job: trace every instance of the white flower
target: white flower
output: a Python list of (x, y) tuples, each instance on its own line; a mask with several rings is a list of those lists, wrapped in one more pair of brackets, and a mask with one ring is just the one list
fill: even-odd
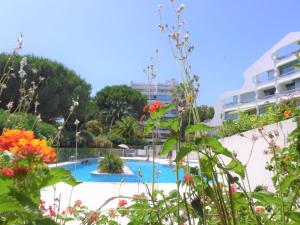
[(37, 119), (40, 123), (42, 121), (41, 116), (41, 114), (40, 113), (37, 117)]
[(80, 122), (77, 118), (74, 123), (74, 125), (78, 126)]
[(6, 105), (8, 110), (11, 110), (13, 106), (13, 102), (11, 101)]

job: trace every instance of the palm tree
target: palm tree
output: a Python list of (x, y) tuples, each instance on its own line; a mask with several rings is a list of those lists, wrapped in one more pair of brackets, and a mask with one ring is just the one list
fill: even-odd
[(110, 131), (111, 134), (114, 135), (120, 136), (126, 138), (134, 137), (138, 138), (142, 138), (143, 136), (143, 130), (138, 120), (137, 120), (131, 116), (125, 116), (123, 117), (115, 123)]

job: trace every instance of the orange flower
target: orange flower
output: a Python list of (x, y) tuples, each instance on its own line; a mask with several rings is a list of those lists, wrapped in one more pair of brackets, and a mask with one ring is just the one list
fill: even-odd
[(285, 161), (289, 161), (290, 159), (290, 157), (288, 156), (283, 159)]
[(16, 129), (6, 129), (0, 137), (0, 151), (5, 151), (5, 150), (9, 151), (14, 154), (18, 158), (23, 158), (29, 155), (33, 155), (39, 158), (42, 158), (44, 162), (48, 163), (54, 161), (56, 156), (54, 149), (48, 146), (47, 141), (39, 139), (34, 139), (33, 131), (27, 131)]
[(288, 109), (284, 111), (284, 115), (287, 119), (288, 118), (291, 116), (292, 112), (292, 110), (290, 109)]
[(163, 105), (164, 107), (164, 103), (163, 103), (159, 101), (156, 101), (152, 103), (149, 107), (150, 114), (151, 113), (158, 111)]
[(188, 184), (188, 185), (192, 185), (194, 181), (193, 180), (193, 176), (192, 176), (188, 173), (186, 174), (185, 174), (183, 178), (184, 182)]

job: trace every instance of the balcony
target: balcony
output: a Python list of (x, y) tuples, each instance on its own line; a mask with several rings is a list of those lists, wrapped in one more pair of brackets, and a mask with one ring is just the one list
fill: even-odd
[(280, 95), (289, 95), (294, 93), (295, 92), (299, 92), (300, 91), (300, 87), (294, 87), (292, 88), (287, 88), (283, 90), (280, 91)]
[(223, 106), (224, 109), (237, 106), (239, 104), (236, 102), (228, 102), (230, 103), (225, 103)]
[(272, 98), (276, 96), (275, 94), (268, 94), (270, 95), (266, 95), (258, 97), (259, 100), (264, 100)]
[(275, 77), (274, 72), (272, 69), (271, 71), (267, 71), (257, 75), (254, 78), (254, 82), (256, 85), (257, 86), (263, 85), (275, 80)]

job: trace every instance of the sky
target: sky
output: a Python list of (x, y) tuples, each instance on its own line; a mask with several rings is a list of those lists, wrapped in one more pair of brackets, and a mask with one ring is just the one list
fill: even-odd
[[(143, 71), (149, 62), (149, 57), (154, 54), (156, 48), (160, 49), (156, 67), (159, 83), (174, 78), (180, 81), (180, 76), (176, 68), (176, 63), (171, 55), (166, 33), (161, 33), (157, 27), (159, 19), (156, 9), (158, 4), (163, 3), (163, 21), (171, 22), (174, 16), (171, 12), (169, 0), (31, 0), (0, 0), (0, 52), (10, 52), (16, 45), (16, 39), (21, 31), (24, 36), (24, 47), (20, 53), (25, 54), (32, 54), (61, 62), (67, 67), (73, 70), (92, 85), (92, 95), (106, 86), (124, 84), (130, 85), (130, 81), (141, 82), (146, 82), (147, 78)], [(240, 88), (244, 81), (243, 72), (265, 52), (289, 32), (300, 31), (299, 12), (300, 0), (187, 0), (176, 2), (185, 4), (185, 9), (183, 15), (190, 33), (191, 42), (196, 46), (191, 58), (191, 62), (194, 73), (200, 76), (200, 92), (198, 98), (198, 104), (204, 104), (213, 105), (223, 92)]]

